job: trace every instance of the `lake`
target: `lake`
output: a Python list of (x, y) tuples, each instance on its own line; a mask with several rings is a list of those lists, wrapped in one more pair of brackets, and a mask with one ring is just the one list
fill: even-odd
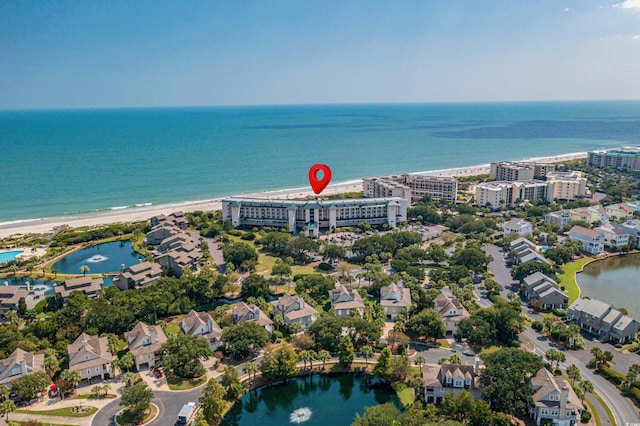
[(586, 265), (583, 272), (577, 274), (577, 281), (581, 289), (581, 296), (588, 296), (612, 304), (615, 308), (625, 307), (633, 318), (640, 319), (640, 275), (640, 254), (633, 254), (624, 256), (615, 256)]
[(105, 243), (86, 248), (72, 253), (55, 263), (51, 268), (57, 270), (62, 274), (80, 274), (80, 267), (84, 265), (88, 266), (90, 270), (86, 273), (95, 274), (120, 271), (123, 264), (126, 267), (138, 263), (140, 258), (144, 260), (143, 256), (133, 250), (131, 241), (115, 241), (113, 242)]
[(362, 414), (365, 407), (390, 402), (399, 407), (399, 402), (394, 391), (390, 389), (372, 389), (367, 386), (375, 378), (365, 374), (344, 374), (339, 376), (329, 375), (320, 375), (289, 379), (286, 384), (260, 388), (244, 395), (231, 409), (222, 421), (221, 425), (232, 426), (280, 425), (291, 424), (345, 426), (351, 425), (357, 412)]

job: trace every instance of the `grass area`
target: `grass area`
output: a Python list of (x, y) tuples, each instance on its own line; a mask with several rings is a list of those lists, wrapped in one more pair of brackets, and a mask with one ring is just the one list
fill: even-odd
[(166, 375), (168, 385), (171, 390), (186, 390), (194, 388), (199, 386), (206, 382), (207, 378), (205, 374), (201, 377), (192, 379), (185, 379), (175, 376), (171, 374)]
[(562, 274), (558, 274), (558, 280), (560, 285), (565, 287), (565, 289), (569, 298), (568, 305), (580, 297), (580, 290), (575, 277), (576, 272), (580, 271), (585, 265), (594, 259), (587, 257), (566, 264), (562, 266), (564, 271)]
[[(131, 416), (129, 412), (125, 410), (124, 412), (117, 417), (117, 423), (121, 425), (134, 425), (138, 424), (135, 418)], [(157, 407), (154, 405), (150, 405), (149, 408), (145, 414), (144, 418), (142, 420), (142, 424), (146, 423), (157, 414)]]
[(590, 398), (585, 398), (585, 401), (588, 406), (593, 418), (595, 420), (596, 426), (601, 426), (602, 423), (598, 412), (595, 407), (589, 399)]
[(446, 348), (450, 349), (451, 347), (447, 339), (441, 338), (442, 339), (437, 339), (437, 344), (442, 348)]
[(414, 392), (413, 388), (404, 383), (397, 383), (393, 385), (394, 390), (400, 401), (403, 407), (406, 408), (413, 404), (415, 400)]
[(605, 409), (607, 413), (607, 415), (609, 419), (609, 424), (615, 424), (615, 418), (610, 408), (602, 399), (598, 394), (594, 393), (593, 394), (598, 400)]
[(491, 346), (487, 348), (485, 348), (480, 351), (479, 356), (481, 357), (484, 355), (486, 355), (497, 351), (500, 350), (500, 346), (494, 345)]
[(77, 407), (67, 407), (58, 409), (50, 410), (16, 410), (16, 412), (21, 413), (37, 415), (59, 416), (79, 418), (84, 417), (88, 417), (92, 415), (98, 411), (98, 408), (91, 406), (85, 406), (85, 408), (89, 408), (84, 412), (73, 412), (72, 410)]
[(180, 327), (178, 323), (176, 321), (165, 326), (164, 331), (167, 336), (173, 335), (177, 335), (180, 331)]
[[(33, 420), (27, 421), (23, 421), (11, 420), (9, 424), (14, 425), (21, 425), (25, 424), (34, 425)], [(72, 426), (70, 425), (54, 423), (47, 423), (47, 426)]]

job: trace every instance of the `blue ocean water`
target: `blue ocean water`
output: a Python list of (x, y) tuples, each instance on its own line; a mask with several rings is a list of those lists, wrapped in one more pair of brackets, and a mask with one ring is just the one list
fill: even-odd
[(0, 222), (56, 216), (142, 204), (202, 200), (243, 193), (308, 186), (307, 171), (315, 163), (327, 163), (333, 170), (333, 183), (387, 173), (423, 171), (574, 152), (640, 142), (640, 102), (615, 102), (342, 105), (78, 110), (20, 111), (0, 111)]

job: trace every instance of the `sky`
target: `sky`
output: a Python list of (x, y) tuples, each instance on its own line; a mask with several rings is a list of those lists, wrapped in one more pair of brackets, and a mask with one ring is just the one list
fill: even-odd
[(589, 0), (401, 1), (305, 1), (295, 0), (121, 1), (1, 0), (0, 5), (0, 109), (81, 108), (114, 107), (413, 102), (464, 102), (618, 99), (640, 99), (640, 0), (594, 1)]

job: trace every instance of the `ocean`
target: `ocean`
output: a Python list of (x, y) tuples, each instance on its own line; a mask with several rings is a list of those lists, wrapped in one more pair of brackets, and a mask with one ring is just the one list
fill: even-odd
[(604, 101), (600, 102), (478, 103), (474, 104), (404, 104), (113, 109), (0, 111), (0, 222), (53, 217), (133, 206), (202, 200), (238, 194), (308, 186), (307, 173), (311, 165), (322, 162), (332, 168), (334, 183), (383, 174), (433, 170), (552, 155), (640, 143), (640, 101)]

